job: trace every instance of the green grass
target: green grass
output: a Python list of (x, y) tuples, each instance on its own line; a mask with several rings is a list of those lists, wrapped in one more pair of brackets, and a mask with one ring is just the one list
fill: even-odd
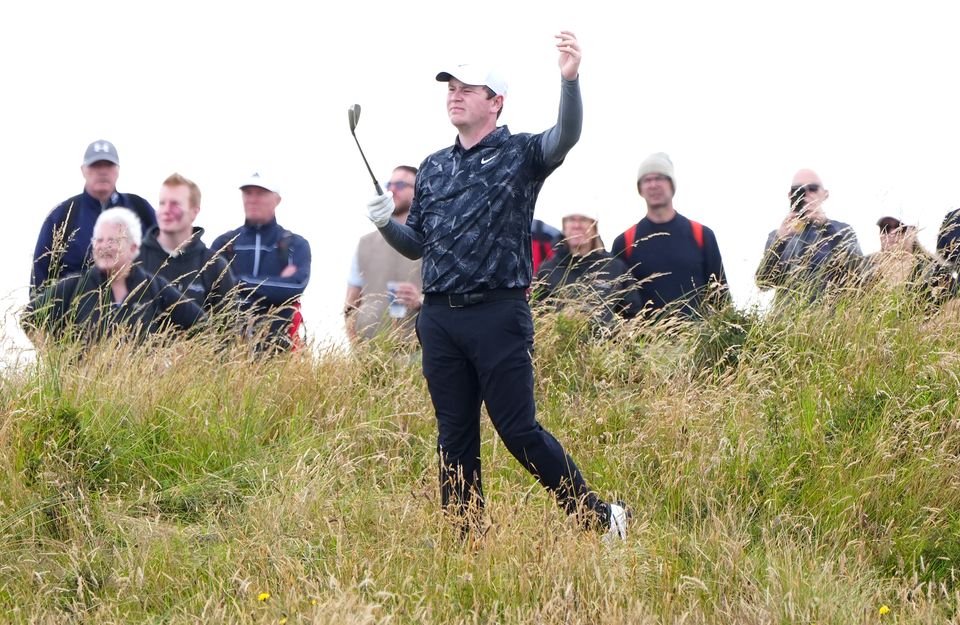
[(79, 346), (47, 346), (35, 364), (5, 372), (0, 391), (0, 623), (343, 623), (942, 623), (960, 610), (960, 317), (953, 311), (933, 316), (903, 294), (850, 294), (821, 307), (787, 306), (764, 315), (729, 310), (703, 323), (628, 324), (601, 338), (582, 317), (561, 311), (538, 315), (536, 359), (539, 419), (562, 441), (601, 496), (628, 500), (635, 512), (627, 542), (609, 546), (565, 517), (507, 452), (485, 419), (482, 433), (488, 531), (463, 541), (439, 511), (433, 413), (416, 357), (392, 354), (389, 338), (351, 353), (287, 354), (266, 361), (198, 336), (185, 344), (110, 342), (81, 354)]

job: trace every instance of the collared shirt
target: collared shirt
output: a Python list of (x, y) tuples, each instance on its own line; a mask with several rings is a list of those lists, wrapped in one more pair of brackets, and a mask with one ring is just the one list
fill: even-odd
[(454, 145), (429, 156), (422, 162), (416, 181), (415, 198), (406, 224), (423, 237), (423, 290), (427, 293), (462, 293), (499, 288), (527, 288), (531, 281), (531, 226), (536, 200), (545, 179), (559, 164), (547, 165), (544, 160), (541, 135), (525, 133), (513, 135), (505, 125), (490, 133), (469, 150), (464, 150), (458, 138)]

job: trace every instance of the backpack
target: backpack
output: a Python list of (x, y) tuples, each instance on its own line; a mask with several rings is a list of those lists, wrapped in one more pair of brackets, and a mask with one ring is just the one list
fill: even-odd
[[(636, 236), (637, 224), (635, 224), (623, 233), (625, 246), (624, 253), (625, 260), (629, 261), (632, 253)], [(699, 249), (703, 250), (704, 246), (703, 239), (703, 226), (699, 222), (688, 219), (691, 226), (692, 233)]]
[[(532, 247), (532, 266), (533, 274), (536, 274), (541, 263), (553, 257), (556, 246), (562, 238), (561, 234), (545, 224), (542, 221), (534, 219), (532, 223), (531, 239)], [(551, 232), (546, 229), (550, 228)]]

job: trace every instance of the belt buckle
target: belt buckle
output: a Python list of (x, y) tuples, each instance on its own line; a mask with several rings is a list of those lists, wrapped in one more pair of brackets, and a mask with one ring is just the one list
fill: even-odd
[[(450, 308), (462, 308), (466, 305), (464, 302), (464, 296), (460, 294), (448, 294), (448, 303)], [(455, 303), (455, 298), (459, 298), (459, 303)]]

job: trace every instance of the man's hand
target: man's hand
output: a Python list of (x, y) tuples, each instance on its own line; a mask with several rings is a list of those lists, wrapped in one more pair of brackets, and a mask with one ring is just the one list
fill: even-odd
[(822, 225), (827, 223), (828, 219), (819, 202), (808, 205), (802, 213), (803, 218), (808, 221), (817, 225)]
[(779, 227), (776, 235), (777, 239), (782, 239), (798, 233), (803, 227), (799, 213), (792, 211), (786, 214), (786, 216)]
[(419, 310), (421, 307), (421, 292), (413, 283), (405, 282), (401, 282), (396, 284), (396, 291), (395, 295), (396, 299), (404, 304), (411, 311)]
[(559, 65), (562, 77), (567, 80), (573, 80), (578, 77), (581, 58), (581, 51), (575, 35), (569, 31), (560, 31), (562, 32), (554, 37), (559, 40), (556, 45), (560, 52)]
[(292, 264), (288, 264), (280, 273), (280, 277), (284, 277), (284, 278), (293, 276), (297, 271), (297, 266)]
[(395, 206), (392, 193), (388, 191), (386, 194), (381, 195), (367, 203), (367, 210), (368, 218), (375, 224), (377, 228), (382, 228), (387, 225), (395, 209)]

